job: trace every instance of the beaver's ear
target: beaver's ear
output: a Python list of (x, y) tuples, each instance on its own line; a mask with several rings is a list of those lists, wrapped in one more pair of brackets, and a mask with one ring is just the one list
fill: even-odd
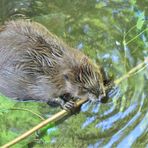
[(80, 73), (88, 72), (87, 71), (90, 67), (90, 65), (88, 57), (84, 56), (83, 56), (80, 61), (79, 70)]
[(88, 63), (88, 57), (85, 56), (84, 55), (80, 61), (80, 64), (85, 65), (89, 64)]

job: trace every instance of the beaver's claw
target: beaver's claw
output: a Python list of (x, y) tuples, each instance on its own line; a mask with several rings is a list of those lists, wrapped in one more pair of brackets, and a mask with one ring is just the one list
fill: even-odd
[(65, 103), (62, 107), (64, 109), (70, 112), (72, 113), (70, 114), (75, 114), (80, 112), (80, 107), (77, 107), (75, 102), (71, 100), (70, 101)]

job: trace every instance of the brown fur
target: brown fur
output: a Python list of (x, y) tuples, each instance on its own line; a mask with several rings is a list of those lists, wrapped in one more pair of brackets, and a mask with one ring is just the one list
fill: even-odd
[(81, 52), (75, 49), (69, 47), (54, 35), (53, 35), (43, 26), (37, 23), (28, 21), (19, 20), (17, 21), (11, 21), (7, 23), (0, 33), (0, 92), (9, 97), (16, 99), (25, 100), (32, 99), (38, 101), (50, 101), (51, 98), (56, 98), (64, 94), (69, 94), (74, 97), (89, 97), (90, 94), (95, 95), (97, 99), (99, 95), (104, 94), (105, 96), (104, 76), (101, 70), (101, 67), (95, 64), (85, 55)]

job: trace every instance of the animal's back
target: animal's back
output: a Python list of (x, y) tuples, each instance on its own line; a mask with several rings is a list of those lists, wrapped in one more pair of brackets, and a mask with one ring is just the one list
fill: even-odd
[[(42, 68), (33, 56), (32, 51), (34, 51), (34, 54), (39, 54), (44, 51), (45, 48), (45, 55), (48, 51), (49, 60), (50, 58), (50, 49), (51, 47), (53, 51), (55, 46), (56, 46), (56, 50), (61, 50), (61, 45), (55, 36), (54, 36), (43, 26), (37, 23), (28, 21), (18, 20), (20, 21), (13, 21), (9, 22), (1, 29), (0, 36), (0, 91), (6, 95), (15, 98), (25, 98), (33, 96), (32, 92), (29, 92), (28, 87), (28, 86), (33, 87), (35, 87), (31, 84), (37, 85), (36, 82), (36, 76), (37, 72), (43, 72)], [(48, 46), (50, 46), (50, 48), (46, 47), (46, 42), (48, 42)], [(41, 92), (40, 97), (43, 97)], [(38, 50), (40, 53), (35, 52)], [(36, 88), (34, 88), (34, 91), (36, 91)]]

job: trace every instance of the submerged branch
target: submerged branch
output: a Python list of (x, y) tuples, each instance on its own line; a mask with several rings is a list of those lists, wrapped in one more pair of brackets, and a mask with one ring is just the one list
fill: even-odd
[(34, 112), (28, 109), (24, 108), (11, 108), (7, 110), (18, 110), (25, 111), (29, 112), (38, 117), (42, 120), (45, 120), (42, 116), (37, 113)]

